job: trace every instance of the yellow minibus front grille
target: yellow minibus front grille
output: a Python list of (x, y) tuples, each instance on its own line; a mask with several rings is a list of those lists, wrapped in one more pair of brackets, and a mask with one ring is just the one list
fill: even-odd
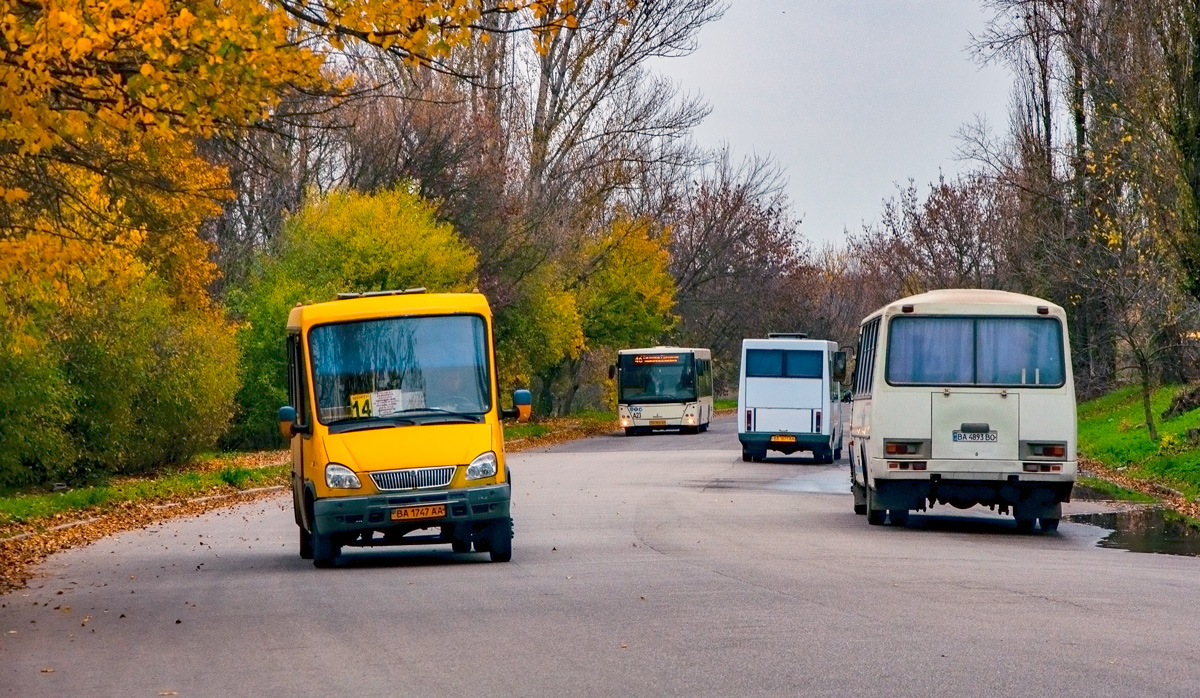
[(373, 472), (369, 474), (378, 490), (399, 490), (443, 487), (449, 484), (456, 470), (456, 466), (445, 466), (441, 467), (415, 468), (387, 471)]

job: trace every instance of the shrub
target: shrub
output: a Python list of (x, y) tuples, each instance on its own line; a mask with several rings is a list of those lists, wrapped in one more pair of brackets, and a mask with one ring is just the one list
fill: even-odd
[(120, 472), (144, 472), (163, 464), (181, 461), (212, 445), (228, 424), (238, 379), (236, 346), (231, 324), (203, 298), (191, 298), (186, 303), (173, 296), (162, 281), (134, 258), (114, 259), (97, 254), (80, 254), (70, 266), (29, 263), (12, 271), (0, 286), (0, 323), (10, 330), (0, 341), (0, 485), (26, 485), (62, 480), (80, 482)]

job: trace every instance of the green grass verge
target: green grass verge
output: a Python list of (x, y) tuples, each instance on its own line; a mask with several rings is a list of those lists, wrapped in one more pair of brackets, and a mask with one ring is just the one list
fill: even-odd
[(20, 492), (0, 493), (0, 525), (29, 523), (63, 514), (95, 509), (101, 511), (125, 502), (187, 498), (203, 496), (225, 490), (229, 487), (240, 490), (273, 485), (286, 481), (290, 466), (285, 464), (258, 468), (231, 466), (208, 472), (180, 472), (152, 479), (134, 479), (52, 493)]
[(1166, 421), (1159, 420), (1159, 416), (1168, 407), (1179, 386), (1168, 386), (1155, 391), (1152, 398), (1152, 408), (1159, 434), (1158, 443), (1151, 440), (1145, 423), (1140, 393), (1137, 387), (1125, 388), (1081, 404), (1078, 409), (1079, 448), (1084, 454), (1135, 478), (1157, 481), (1180, 490), (1193, 501), (1200, 492), (1200, 449), (1186, 446), (1186, 430), (1200, 427), (1200, 409)]
[(1155, 503), (1159, 500), (1151, 496), (1132, 490), (1127, 489), (1109, 481), (1087, 476), (1080, 476), (1077, 485), (1106, 496), (1114, 500), (1142, 503)]
[(737, 396), (732, 398), (723, 398), (714, 400), (714, 410), (736, 409), (738, 405), (738, 400)]
[(541, 424), (525, 423), (527, 424), (520, 424), (504, 425), (504, 437), (507, 441), (511, 439), (534, 438), (544, 436), (548, 434), (552, 431), (551, 427)]

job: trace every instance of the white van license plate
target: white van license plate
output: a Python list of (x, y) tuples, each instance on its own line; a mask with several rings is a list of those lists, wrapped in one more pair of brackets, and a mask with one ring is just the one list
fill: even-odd
[(998, 442), (997, 431), (979, 432), (965, 432), (955, 429), (952, 433), (952, 440), (955, 442)]

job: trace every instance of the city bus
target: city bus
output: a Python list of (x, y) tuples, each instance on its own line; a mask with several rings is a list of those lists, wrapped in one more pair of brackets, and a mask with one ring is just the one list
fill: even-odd
[(413, 290), (339, 294), (338, 300), (293, 307), (287, 320), (286, 344), (289, 402), (278, 411), (279, 428), (292, 447), (291, 482), (300, 556), (320, 567), (331, 566), (346, 546), (449, 544), (456, 553), (488, 553), (493, 562), (507, 562), (512, 556), (511, 481), (503, 446), (502, 418), (528, 419), (532, 399), (527, 390), (513, 392), (514, 410), (502, 410), (495, 367), (492, 316), (486, 298), (479, 294), (426, 294), (422, 288)]
[(851, 485), (856, 513), (866, 515), (869, 524), (905, 525), (910, 512), (943, 503), (963, 510), (981, 504), (1003, 515), (1012, 514), (1019, 530), (1033, 530), (1035, 523), (1047, 534), (1058, 529), (1063, 503), (1069, 501), (1077, 477), (1076, 408), (1066, 317), (1063, 308), (1040, 298), (994, 290), (938, 290), (898, 300), (875, 311), (861, 322), (851, 412)]
[(743, 339), (738, 399), (738, 438), (741, 443), (743, 461), (761, 461), (769, 450), (789, 454), (808, 451), (817, 462), (828, 464), (842, 458), (843, 442), (841, 407), (841, 381), (846, 371), (846, 354), (832, 341), (808, 338), (799, 333), (770, 333), (767, 338)]
[(698, 433), (708, 429), (713, 413), (713, 383), (711, 353), (707, 348), (658, 347), (620, 350), (616, 364), (609, 370), (617, 383), (618, 420), (626, 435), (634, 435), (660, 429), (677, 429), (685, 433)]

